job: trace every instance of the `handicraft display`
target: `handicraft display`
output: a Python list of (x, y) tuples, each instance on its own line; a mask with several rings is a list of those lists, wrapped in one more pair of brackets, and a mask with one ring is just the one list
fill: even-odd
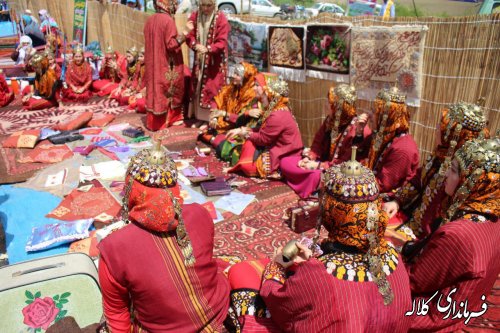
[(269, 63), (270, 71), (279, 74), (286, 80), (300, 81), (301, 82), (305, 81), (305, 74), (303, 70), (305, 65), (304, 56), (304, 45), (305, 27), (301, 26), (269, 26)]
[(235, 19), (228, 19), (229, 23), (231, 26), (231, 30), (228, 36), (228, 64), (231, 66), (245, 61), (254, 65), (260, 71), (267, 71), (268, 63), (268, 45), (267, 24), (248, 23)]
[(422, 79), (423, 55), (427, 26), (400, 26), (386, 27), (374, 26), (372, 27), (353, 27), (351, 34), (351, 63), (350, 76), (351, 84), (355, 85), (358, 91), (358, 96), (362, 99), (373, 100), (380, 89), (393, 86), (396, 81), (399, 89), (407, 96), (407, 104), (413, 106), (420, 106)]
[(350, 49), (350, 25), (307, 25), (306, 53), (306, 66), (308, 76), (324, 79), (327, 79), (349, 83)]

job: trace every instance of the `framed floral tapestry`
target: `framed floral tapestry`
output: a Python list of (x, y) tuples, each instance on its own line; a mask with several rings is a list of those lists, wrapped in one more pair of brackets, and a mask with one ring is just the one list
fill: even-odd
[(350, 25), (333, 25), (307, 25), (306, 50), (305, 62), (306, 62), (307, 75), (323, 79), (328, 79), (343, 82), (349, 82), (350, 52)]

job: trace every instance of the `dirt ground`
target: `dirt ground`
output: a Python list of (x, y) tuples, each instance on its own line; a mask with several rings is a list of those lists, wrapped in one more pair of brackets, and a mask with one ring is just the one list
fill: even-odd
[[(475, 3), (471, 2), (448, 0), (396, 0), (396, 4), (399, 3), (403, 4), (411, 8), (413, 7), (413, 1), (415, 1), (416, 6), (426, 14), (426, 16), (434, 16), (439, 15), (440, 17), (444, 13), (449, 16), (457, 16), (472, 15), (477, 14), (481, 5), (481, 2)], [(376, 2), (382, 3), (382, 0)]]

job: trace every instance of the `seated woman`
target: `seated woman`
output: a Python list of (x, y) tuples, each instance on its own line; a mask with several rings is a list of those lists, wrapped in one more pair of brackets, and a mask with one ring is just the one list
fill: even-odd
[[(381, 208), (377, 182), (372, 172), (354, 160), (329, 168), (326, 173), (325, 192), (322, 202), (322, 222), (328, 233), (328, 238), (323, 241), (321, 247), (322, 251), (316, 251), (313, 242), (293, 242), (277, 253), (272, 261), (267, 264), (263, 273), (260, 294), (274, 322), (285, 332), (407, 332), (412, 318), (403, 315), (411, 306), (411, 297), (407, 272), (395, 249), (382, 238), (388, 218)], [(229, 272), (230, 282), (235, 278), (236, 264)], [(362, 191), (352, 191), (353, 184)], [(314, 258), (312, 249), (316, 253)]]
[(110, 98), (117, 100), (121, 105), (128, 105), (128, 100), (132, 94), (135, 82), (137, 70), (139, 66), (137, 62), (138, 52), (137, 47), (133, 46), (126, 51), (126, 62), (127, 62), (125, 74), (119, 84), (118, 87), (111, 92)]
[(31, 60), (31, 65), (36, 71), (34, 86), (27, 86), (22, 93), (23, 97), (22, 98), (24, 109), (29, 110), (38, 110), (53, 107), (58, 105), (58, 98), (57, 94), (59, 81), (53, 69), (49, 68), (49, 61), (45, 54), (35, 54)]
[(14, 93), (11, 88), (10, 89), (6, 81), (5, 76), (2, 69), (0, 69), (0, 107), (2, 107), (6, 106), (13, 101), (15, 97)]
[(84, 51), (81, 46), (77, 46), (73, 51), (73, 58), (66, 70), (64, 87), (62, 90), (62, 98), (65, 103), (70, 101), (75, 102), (86, 103), (94, 94), (89, 90), (92, 83), (92, 70), (90, 64), (84, 60)]
[[(498, 220), (500, 213), (500, 138), (486, 140), (480, 139), (469, 140), (455, 153), (451, 166), (446, 175), (445, 192), (448, 197), (443, 212), (444, 219), (437, 219), (435, 226), (437, 230), (416, 245), (405, 247), (403, 254), (414, 258), (409, 265), (410, 281), (414, 305), (425, 299), (428, 311), (425, 316), (413, 316), (411, 329), (417, 331), (460, 331), (475, 318), (483, 314), (487, 310), (486, 300), (500, 272), (500, 246), (500, 224)], [(436, 295), (431, 301), (427, 302), (432, 295)]]
[(61, 67), (57, 64), (54, 53), (49, 49), (47, 49), (46, 51), (45, 49), (45, 54), (48, 59), (49, 63), (49, 68), (51, 68), (55, 72), (58, 79), (59, 80), (61, 80), (62, 71)]
[(100, 97), (108, 95), (117, 88), (122, 79), (126, 74), (126, 70), (127, 62), (125, 58), (115, 51), (110, 47), (108, 47), (105, 52), (104, 61), (102, 65), (99, 73), (100, 79), (93, 81), (92, 88)]
[(258, 71), (255, 66), (249, 63), (243, 62), (231, 67), (229, 75), (231, 82), (223, 87), (215, 97), (216, 108), (211, 110), (209, 128), (200, 137), (202, 141), (212, 144), (216, 149), (225, 138), (225, 134), (228, 130), (245, 125), (250, 119), (258, 119), (262, 113), (260, 109), (251, 110), (253, 105), (256, 104), (255, 82)]
[(131, 95), (128, 100), (129, 109), (134, 110), (139, 113), (146, 113), (145, 104), (146, 88), (145, 79), (145, 50), (143, 46), (139, 51), (137, 60), (138, 66), (134, 80), (134, 83), (131, 90)]
[(20, 38), (20, 42), (15, 51), (11, 55), (11, 59), (16, 62), (14, 64), (24, 66), (29, 68), (30, 61), (33, 56), (36, 52), (32, 45), (32, 39), (28, 36), (25, 35)]
[(328, 97), (331, 112), (316, 133), (310, 151), (304, 150), (302, 156), (296, 156), (286, 157), (281, 160), (280, 167), (287, 184), (302, 198), (307, 198), (319, 188), (322, 171), (333, 165), (349, 160), (352, 145), (356, 145), (359, 151), (358, 160), (366, 158), (372, 133), (365, 125), (368, 119), (366, 113), (356, 117), (355, 103), (357, 98), (355, 87), (344, 84), (340, 84), (336, 87), (329, 88)]
[[(103, 297), (104, 314), (112, 332), (224, 332), (223, 323), (228, 313), (229, 301), (229, 283), (223, 274), (219, 272), (213, 256), (214, 238), (214, 226), (211, 218), (206, 209), (198, 204), (183, 205), (177, 178), (175, 162), (171, 159), (157, 142), (153, 150), (146, 149), (131, 158), (126, 177), (126, 191), (123, 201), (123, 219), (129, 222), (126, 226), (112, 233), (100, 242), (99, 280)], [(133, 304), (133, 313), (130, 312)]]
[(237, 136), (246, 140), (241, 149), (241, 155), (237, 164), (227, 171), (232, 172), (242, 171), (246, 176), (266, 178), (281, 178), (280, 169), (280, 161), (283, 157), (295, 155), (299, 156), (303, 146), (302, 140), (298, 126), (288, 106), (288, 84), (280, 78), (270, 77), (266, 77), (265, 87), (257, 83), (255, 87), (256, 96), (264, 110), (261, 121), (262, 125), (258, 128), (241, 127), (228, 131), (226, 136), (228, 140), (234, 140)]
[(406, 96), (399, 91), (397, 87), (389, 89), (384, 89), (379, 92), (375, 101), (375, 113), (372, 118), (373, 128), (377, 133), (372, 139), (371, 145), (368, 156), (367, 167), (373, 170), (375, 174), (380, 188), (380, 192), (386, 194), (396, 190), (414, 177), (417, 172), (419, 164), (419, 151), (416, 143), (409, 133), (409, 120), (410, 116), (409, 111), (405, 103)]
[[(438, 128), (437, 145), (434, 151), (429, 157), (424, 167), (408, 182), (395, 193), (394, 200), (384, 204), (384, 208), (391, 219), (400, 210), (411, 219), (406, 223), (417, 237), (429, 235), (431, 222), (440, 216), (439, 206), (444, 196), (444, 178), (446, 171), (449, 167), (453, 154), (466, 142), (475, 138), (489, 138), (489, 132), (486, 127), (487, 121), (484, 110), (482, 106), (460, 102), (443, 109), (440, 124)], [(407, 222), (396, 219), (395, 223)]]

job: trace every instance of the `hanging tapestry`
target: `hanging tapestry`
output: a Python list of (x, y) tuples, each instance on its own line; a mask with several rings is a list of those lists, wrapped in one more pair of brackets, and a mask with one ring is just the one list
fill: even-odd
[(246, 23), (236, 19), (232, 18), (228, 20), (231, 26), (231, 30), (228, 37), (228, 46), (229, 52), (228, 63), (230, 66), (244, 61), (254, 64), (259, 71), (267, 71), (268, 63), (268, 50), (267, 25), (255, 23)]
[(420, 106), (422, 83), (423, 53), (427, 26), (415, 25), (417, 26), (369, 27), (353, 27), (351, 33), (351, 66), (350, 73), (351, 83), (355, 85), (360, 99), (373, 100), (380, 89), (397, 85), (407, 96), (407, 104), (416, 107)]
[(312, 77), (349, 83), (350, 40), (350, 25), (333, 25), (307, 25), (306, 52), (306, 63), (307, 75)]
[(304, 48), (305, 26), (269, 26), (268, 30), (269, 46), (269, 71), (276, 73), (283, 77), (283, 79), (301, 82), (305, 82), (305, 73), (304, 69), (305, 65), (304, 56)]

